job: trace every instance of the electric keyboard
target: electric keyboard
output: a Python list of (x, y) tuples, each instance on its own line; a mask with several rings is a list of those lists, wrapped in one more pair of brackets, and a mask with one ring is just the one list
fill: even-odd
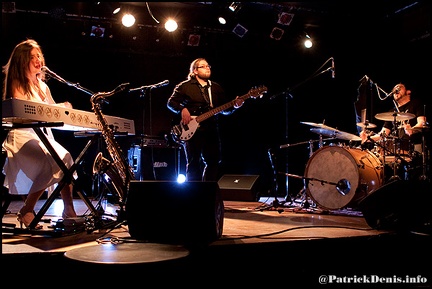
[[(54, 126), (53, 128), (57, 129), (74, 131), (93, 130), (100, 130), (102, 129), (101, 125), (96, 116), (95, 113), (86, 111), (68, 108), (57, 105), (48, 104), (20, 99), (8, 99), (2, 101), (2, 123), (23, 124), (27, 124), (37, 122), (63, 123), (63, 126)], [(104, 116), (109, 126), (117, 133), (126, 133), (129, 135), (135, 135), (135, 128), (133, 120), (105, 115)]]

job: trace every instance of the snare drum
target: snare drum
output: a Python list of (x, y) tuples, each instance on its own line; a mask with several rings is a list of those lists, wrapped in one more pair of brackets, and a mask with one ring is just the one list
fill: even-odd
[[(309, 179), (307, 187), (307, 193), (314, 202), (319, 206), (326, 209), (340, 209), (350, 205), (355, 205), (372, 191), (377, 189), (383, 185), (383, 166), (378, 157), (368, 150), (364, 150), (357, 148), (348, 148), (342, 147), (328, 146), (319, 149), (312, 155), (308, 161), (304, 176)], [(342, 180), (346, 180), (350, 183), (350, 188), (349, 192), (342, 194), (335, 184)]]
[(393, 163), (396, 161), (396, 157), (399, 157), (405, 161), (410, 162), (412, 157), (413, 147), (408, 140), (402, 140), (391, 138), (384, 138), (376, 142), (376, 147), (375, 151), (378, 152), (381, 161), (387, 163)]

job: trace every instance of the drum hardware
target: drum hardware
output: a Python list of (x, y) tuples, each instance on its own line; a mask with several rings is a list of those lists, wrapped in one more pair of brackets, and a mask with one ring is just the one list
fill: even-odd
[[(286, 176), (291, 177), (302, 179), (303, 179), (305, 185), (304, 188), (305, 191), (308, 186), (310, 181), (317, 181), (321, 183), (323, 186), (323, 184), (327, 184), (334, 185), (336, 189), (340, 194), (344, 196), (348, 194), (349, 193), (351, 189), (351, 185), (348, 179), (340, 179), (337, 183), (321, 179), (311, 177), (308, 177), (292, 174), (280, 172), (278, 173)], [(307, 204), (306, 207), (310, 207)]]
[(419, 131), (422, 135), (421, 144), (422, 153), (421, 151), (422, 163), (422, 174), (419, 178), (419, 180), (428, 180), (429, 178), (427, 175), (427, 153), (428, 151), (426, 145), (425, 132), (429, 131), (429, 127), (427, 123), (422, 127), (420, 128), (413, 128), (413, 134), (415, 131)]
[[(280, 145), (280, 149), (296, 146), (300, 145), (309, 144), (309, 158), (313, 155), (314, 151), (314, 147), (313, 144), (318, 141), (318, 146), (319, 148), (323, 147), (324, 140), (325, 141), (335, 140), (333, 139), (335, 138), (329, 138), (323, 139), (321, 134), (320, 136), (319, 134), (319, 139), (317, 140), (311, 140), (292, 144), (288, 144)], [(296, 199), (300, 198), (303, 205), (302, 206), (308, 209), (311, 205), (307, 202), (305, 195), (305, 185), (296, 196), (292, 198), (291, 197), (289, 203), (293, 203), (295, 199)], [(274, 155), (271, 151), (271, 149), (268, 150), (270, 160), (273, 170), (273, 179), (275, 183), (276, 181), (276, 175), (278, 174), (275, 170), (273, 159)], [(275, 195), (275, 200), (273, 203), (272, 207), (280, 207), (278, 206), (282, 204), (281, 203), (277, 201), (276, 194)], [(289, 196), (289, 194), (287, 194), (285, 201), (283, 204), (286, 203)], [(276, 184), (272, 187), (277, 188), (277, 184)]]
[(309, 144), (310, 157), (313, 153), (313, 143), (317, 142), (319, 143), (318, 146), (320, 149), (323, 145), (323, 143), (324, 141), (335, 140), (335, 138), (329, 138), (323, 139), (321, 135), (320, 136), (319, 140), (312, 140), (301, 142), (300, 142), (293, 144), (286, 144), (280, 145), (280, 149), (296, 146), (298, 145)]
[(379, 146), (378, 153), (378, 157), (382, 157), (382, 163), (385, 167), (385, 165), (390, 165), (392, 169), (392, 176), (386, 181), (386, 174), (384, 169), (383, 173), (383, 179), (387, 182), (401, 179), (398, 173), (398, 169), (401, 167), (409, 164), (409, 161), (406, 159), (408, 155), (404, 155), (400, 149), (400, 145), (401, 139), (396, 137), (389, 137), (383, 136), (381, 140), (375, 141), (369, 138), (371, 142), (373, 142), (377, 148)]

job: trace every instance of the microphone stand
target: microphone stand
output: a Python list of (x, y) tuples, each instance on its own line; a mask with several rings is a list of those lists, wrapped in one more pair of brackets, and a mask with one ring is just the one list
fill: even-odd
[[(144, 103), (146, 95), (148, 95), (149, 101), (149, 136), (151, 137), (153, 136), (152, 121), (152, 109), (151, 90), (154, 88), (158, 88), (169, 84), (169, 80), (166, 80), (155, 84), (147, 85), (143, 85), (143, 86), (131, 89), (128, 91), (131, 92), (140, 91), (140, 96), (139, 94), (140, 99), (143, 99), (142, 116), (142, 133), (140, 139), (140, 145), (141, 153), (143, 153), (142, 149), (143, 149), (146, 135), (145, 132), (145, 124), (146, 114), (145, 103)], [(151, 151), (151, 163), (153, 179), (156, 180), (156, 173), (154, 169), (154, 152), (152, 146)], [(139, 172), (140, 176), (140, 180), (144, 180), (144, 177), (141, 172)], [(143, 159), (141, 158), (140, 162)]]
[[(333, 60), (333, 57), (331, 57), (325, 61), (314, 73), (303, 81), (294, 86), (290, 88), (288, 88), (284, 91), (276, 94), (270, 97), (270, 100), (274, 99), (279, 96), (281, 95), (285, 95), (285, 116), (286, 114), (285, 121), (285, 138), (288, 143), (288, 129), (289, 125), (288, 112), (288, 102), (289, 98), (293, 98), (291, 92), (297, 88), (324, 73), (327, 72), (331, 71), (332, 72), (334, 67), (330, 67), (324, 70), (320, 71), (327, 63)], [(286, 185), (286, 194), (285, 199), (287, 199), (289, 195), (288, 180), (288, 176), (287, 176), (285, 181)], [(285, 168), (287, 172), (288, 170), (288, 155), (286, 155), (286, 166)], [(277, 200), (277, 196), (275, 194), (275, 200)]]
[(69, 86), (73, 87), (86, 93), (90, 95), (92, 95), (95, 93), (83, 87), (78, 83), (74, 83), (61, 78), (62, 79), (55, 77), (48, 72), (45, 73), (51, 77), (51, 78), (55, 79), (60, 82), (63, 83), (67, 84)]

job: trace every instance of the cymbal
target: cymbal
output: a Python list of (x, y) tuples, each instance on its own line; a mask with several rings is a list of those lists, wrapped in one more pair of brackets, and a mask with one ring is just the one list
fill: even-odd
[(319, 124), (311, 122), (300, 122), (300, 123), (312, 126), (319, 128), (326, 129), (332, 131), (336, 131), (337, 129), (331, 127), (323, 124)]
[(361, 141), (361, 139), (359, 136), (345, 132), (333, 129), (332, 130), (319, 128), (311, 128), (310, 131), (311, 131), (318, 134), (323, 135), (334, 138), (346, 140), (355, 141)]
[(386, 121), (394, 121), (394, 120), (398, 121), (405, 120), (409, 120), (415, 118), (415, 115), (410, 113), (392, 112), (387, 112), (383, 113), (379, 113), (375, 115), (375, 118)]
[(359, 122), (358, 124), (357, 122), (357, 126), (364, 128), (374, 128), (377, 126), (374, 124), (370, 123), (366, 122), (368, 123)]
[(321, 128), (311, 128), (310, 131), (318, 134), (330, 137), (335, 137), (337, 131), (336, 130), (332, 130)]

